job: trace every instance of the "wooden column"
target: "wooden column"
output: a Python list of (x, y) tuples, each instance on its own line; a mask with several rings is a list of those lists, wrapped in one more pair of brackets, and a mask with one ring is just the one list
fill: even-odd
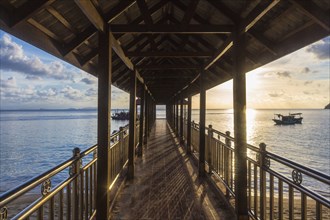
[(128, 179), (133, 179), (134, 177), (134, 163), (135, 143), (135, 138), (136, 132), (135, 134), (136, 120), (136, 87), (137, 83), (136, 72), (132, 71), (130, 78), (130, 94), (129, 115), (129, 132), (128, 161)]
[(145, 89), (143, 83), (141, 86), (140, 94), (141, 92), (140, 99), (140, 123), (139, 138), (138, 155), (140, 157), (142, 156), (143, 146), (144, 140), (143, 142), (144, 132), (144, 113), (145, 113), (144, 109), (145, 103), (144, 105), (145, 99)]
[(236, 31), (234, 37), (234, 43), (233, 47), (234, 61), (233, 87), (234, 113), (234, 125), (235, 147), (235, 193), (236, 195), (235, 208), (238, 219), (243, 220), (248, 219), (248, 211), (247, 188), (247, 145), (246, 122), (246, 89), (245, 66), (245, 56), (246, 40), (245, 33), (242, 34), (238, 31)]
[(188, 98), (188, 110), (187, 114), (188, 112), (187, 119), (187, 154), (190, 154), (191, 152), (191, 121), (192, 105), (192, 98), (190, 95)]
[(206, 92), (204, 82), (204, 74), (205, 74), (204, 70), (201, 71), (200, 80), (200, 116), (199, 135), (199, 175), (200, 177), (204, 177), (205, 175), (205, 124), (206, 104)]
[(104, 32), (100, 31), (98, 32), (98, 36), (99, 48), (98, 81), (98, 130), (97, 143), (98, 141), (97, 152), (98, 155), (97, 170), (96, 203), (96, 219), (109, 219), (109, 193), (108, 189), (110, 185), (110, 174), (109, 176), (110, 168), (110, 153), (109, 149), (110, 145), (111, 123), (111, 85), (112, 63), (112, 54), (111, 43), (109, 33), (108, 26), (106, 25)]
[(149, 109), (148, 104), (149, 106), (149, 95), (147, 92), (145, 95), (145, 121), (144, 136), (144, 145), (148, 144), (147, 143), (148, 133), (148, 125), (149, 117), (148, 113)]
[(175, 132), (176, 130), (176, 135), (179, 136), (179, 100), (176, 100), (176, 120), (175, 124), (176, 122), (176, 127)]
[(184, 120), (183, 111), (183, 99), (181, 96), (180, 103), (180, 143), (183, 144), (183, 118)]

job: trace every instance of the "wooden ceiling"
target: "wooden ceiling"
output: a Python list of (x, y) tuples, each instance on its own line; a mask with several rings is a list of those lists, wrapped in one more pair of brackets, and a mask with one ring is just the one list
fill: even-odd
[(205, 70), (206, 89), (211, 88), (232, 78), (233, 67), (232, 48), (233, 31), (247, 32), (248, 39), (246, 71), (254, 69), (323, 38), (330, 34), (330, 0), (324, 0), (182, 0), (47, 0), (0, 0), (0, 28), (5, 31), (97, 77), (98, 53), (98, 31), (103, 29), (103, 24), (110, 25), (111, 36), (115, 39), (114, 50), (112, 81), (114, 85), (125, 91), (129, 92), (129, 77), (133, 69), (138, 70), (139, 80), (144, 83), (157, 103), (166, 103), (176, 95), (181, 94), (185, 96), (199, 93), (199, 74), (201, 70)]

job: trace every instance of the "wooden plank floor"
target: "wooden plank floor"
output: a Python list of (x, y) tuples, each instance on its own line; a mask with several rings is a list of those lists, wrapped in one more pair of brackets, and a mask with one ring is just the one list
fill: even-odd
[(143, 157), (135, 160), (135, 180), (127, 181), (118, 197), (111, 215), (111, 219), (204, 219), (233, 219), (235, 218), (226, 207), (225, 203), (216, 197), (205, 181), (200, 180), (197, 176), (198, 170), (189, 157), (184, 152), (182, 148), (177, 145), (171, 133), (166, 124), (166, 120), (157, 119), (154, 127), (148, 140), (148, 146), (144, 148)]

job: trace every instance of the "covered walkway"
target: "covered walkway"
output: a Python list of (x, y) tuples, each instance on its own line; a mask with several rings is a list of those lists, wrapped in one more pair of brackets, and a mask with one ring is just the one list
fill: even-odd
[(203, 181), (198, 178), (198, 169), (194, 164), (192, 160), (178, 144), (166, 123), (166, 120), (157, 119), (150, 135), (148, 145), (144, 150), (144, 156), (135, 161), (135, 179), (126, 182), (124, 187), (118, 197), (111, 215), (112, 219), (234, 219), (233, 215), (228, 207), (226, 207), (226, 203), (216, 196), (206, 181)]

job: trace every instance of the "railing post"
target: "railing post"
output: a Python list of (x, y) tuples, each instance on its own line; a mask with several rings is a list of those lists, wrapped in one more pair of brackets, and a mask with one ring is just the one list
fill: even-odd
[[(225, 181), (227, 182), (228, 186), (230, 186), (231, 170), (230, 156), (231, 140), (229, 139), (230, 135), (230, 131), (226, 131), (225, 133), (226, 133), (225, 143), (227, 147), (225, 147), (224, 154), (224, 160), (225, 177)], [(230, 196), (230, 192), (227, 188), (226, 190), (226, 198), (229, 198)]]
[(261, 143), (259, 144), (260, 152), (259, 162), (260, 164), (260, 218), (261, 220), (266, 219), (266, 172), (265, 170), (267, 166), (266, 165), (266, 145), (265, 143)]
[(207, 145), (208, 149), (208, 160), (209, 170), (209, 174), (212, 174), (213, 167), (212, 154), (212, 149), (211, 151), (212, 145), (213, 131), (212, 125), (209, 125), (208, 128), (208, 147)]
[(188, 98), (188, 108), (187, 112), (188, 110), (187, 119), (187, 154), (191, 154), (191, 145), (192, 139), (191, 141), (192, 135), (191, 130), (192, 126), (191, 119), (191, 110), (192, 106), (191, 103), (192, 99), (190, 95)]
[(124, 146), (125, 148), (124, 143), (124, 129), (125, 128), (121, 127), (119, 129), (119, 137), (120, 153), (120, 165), (123, 166), (124, 162)]
[[(73, 209), (72, 218), (75, 219), (80, 219), (79, 216), (79, 180), (78, 176), (74, 179), (73, 184), (73, 191), (72, 189), (73, 197)], [(76, 159), (71, 168), (71, 172), (70, 173), (72, 177), (80, 172), (81, 160), (78, 160), (78, 159), (80, 155), (80, 149), (78, 148), (74, 148), (73, 151), (73, 158)]]

